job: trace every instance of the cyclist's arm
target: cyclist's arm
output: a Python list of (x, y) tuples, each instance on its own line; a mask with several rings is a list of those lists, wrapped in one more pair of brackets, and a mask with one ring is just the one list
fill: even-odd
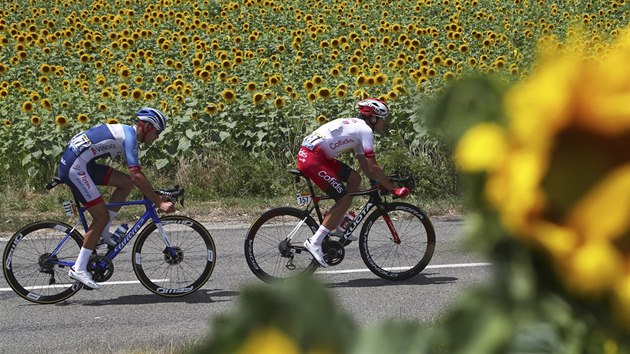
[(391, 192), (395, 187), (385, 174), (384, 172), (377, 163), (375, 156), (368, 158), (364, 155), (356, 155), (361, 170), (365, 173), (368, 178), (376, 180), (386, 189)]
[(361, 141), (360, 153), (355, 154), (359, 162), (361, 168), (368, 178), (376, 180), (381, 184), (381, 186), (391, 192), (396, 187), (389, 180), (383, 171), (377, 163), (374, 151), (373, 136), (372, 129), (366, 125), (359, 133), (359, 137)]
[[(159, 206), (161, 210), (165, 212), (174, 211), (174, 206), (172, 203), (163, 201), (155, 192), (150, 183), (140, 169), (134, 169), (130, 171), (130, 176), (134, 184), (154, 205)], [(164, 203), (166, 205), (161, 205)]]
[(133, 183), (154, 205), (158, 206), (161, 211), (166, 212), (170, 212), (175, 211), (174, 204), (170, 202), (163, 201), (155, 192), (153, 188), (143, 173), (142, 173), (138, 157), (138, 148), (137, 135), (132, 126), (123, 126), (124, 132), (123, 147), (130, 173), (130, 176)]

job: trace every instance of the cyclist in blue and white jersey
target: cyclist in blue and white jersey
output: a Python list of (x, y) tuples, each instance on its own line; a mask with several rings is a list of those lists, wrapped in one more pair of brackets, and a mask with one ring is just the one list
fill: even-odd
[[(112, 186), (116, 188), (109, 199), (109, 203), (123, 202), (135, 186), (163, 212), (171, 212), (175, 210), (173, 203), (161, 199), (155, 192), (150, 183), (142, 172), (138, 157), (138, 141), (150, 146), (166, 128), (166, 115), (157, 109), (144, 107), (136, 112), (137, 121), (133, 126), (118, 124), (104, 124), (93, 127), (74, 136), (68, 143), (60, 161), (58, 172), (62, 181), (70, 186), (73, 194), (81, 203), (85, 205), (93, 220), (84, 237), (84, 241), (75, 264), (69, 271), (69, 277), (79, 281), (89, 288), (97, 289), (101, 286), (95, 282), (86, 268), (89, 259), (97, 245), (100, 237), (108, 244), (112, 244), (109, 227), (119, 208), (108, 209), (96, 185)], [(113, 157), (120, 154), (125, 157), (129, 171), (129, 175), (102, 164), (95, 163), (98, 158), (109, 156)]]

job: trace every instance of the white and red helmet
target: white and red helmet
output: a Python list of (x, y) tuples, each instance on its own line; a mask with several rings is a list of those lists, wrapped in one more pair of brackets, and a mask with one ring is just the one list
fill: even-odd
[(360, 114), (367, 118), (371, 118), (374, 117), (380, 119), (384, 119), (388, 116), (389, 112), (389, 108), (385, 102), (377, 98), (369, 98), (361, 100), (357, 104), (357, 108)]

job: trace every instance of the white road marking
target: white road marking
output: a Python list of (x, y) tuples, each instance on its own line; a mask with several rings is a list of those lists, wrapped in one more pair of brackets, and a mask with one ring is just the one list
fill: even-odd
[[(132, 281), (117, 281), (98, 283), (101, 285), (120, 285), (137, 284), (141, 284), (137, 279)], [(71, 284), (56, 284), (58, 285), (42, 286), (38, 286), (26, 287), (25, 289), (29, 290), (49, 288), (66, 288)], [(169, 281), (169, 279), (153, 279), (152, 282), (156, 283)], [(10, 288), (0, 288), (0, 292), (5, 291), (14, 291)]]
[[(429, 265), (424, 269), (452, 268), (482, 267), (491, 266), (493, 263), (464, 263), (462, 264), (453, 264), (433, 265)], [(319, 270), (315, 273), (322, 274), (342, 274), (353, 273), (370, 272), (370, 270), (366, 268), (362, 269), (334, 270)], [(131, 281), (116, 281), (100, 283), (102, 285), (117, 285), (140, 284), (140, 282), (136, 280)], [(155, 283), (160, 282), (165, 282), (170, 279), (156, 279), (151, 281)], [(12, 288), (0, 288), (0, 292), (12, 291)], [(63, 285), (53, 285), (48, 287), (65, 287), (68, 285)], [(42, 286), (38, 287), (29, 287), (26, 289), (31, 290), (37, 288), (45, 288)], [(394, 268), (390, 268), (389, 270), (393, 270)], [(396, 269), (404, 269), (402, 268), (395, 268)]]
[[(465, 263), (463, 264), (455, 264), (433, 265), (429, 265), (424, 269), (441, 268), (455, 268), (476, 267), (480, 267), (491, 266), (491, 263)], [(364, 269), (360, 269), (338, 270), (319, 270), (315, 273), (322, 274), (341, 274), (350, 273), (371, 272), (366, 268)], [(407, 268), (397, 267), (399, 268), (385, 268), (388, 270), (394, 270), (409, 269)]]

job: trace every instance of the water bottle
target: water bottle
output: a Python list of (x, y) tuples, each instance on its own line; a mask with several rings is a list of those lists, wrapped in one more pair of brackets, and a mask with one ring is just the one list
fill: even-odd
[(118, 243), (123, 239), (127, 232), (129, 228), (128, 224), (121, 224), (114, 232), (111, 236), (111, 239), (116, 243)]
[(348, 228), (347, 227), (351, 224), (354, 219), (356, 215), (354, 211), (350, 211), (345, 214), (343, 219), (338, 228), (344, 231)]

